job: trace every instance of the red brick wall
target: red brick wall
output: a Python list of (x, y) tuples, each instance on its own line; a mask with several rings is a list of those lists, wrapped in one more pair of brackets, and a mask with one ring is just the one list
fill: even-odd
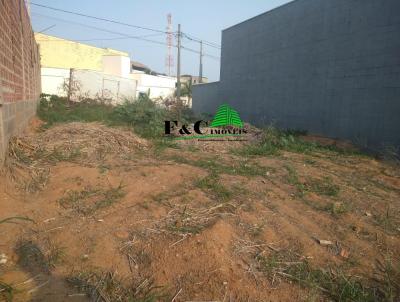
[(28, 13), (23, 0), (0, 0), (0, 87), (0, 99), (2, 94), (2, 102), (6, 103), (31, 100), (35, 101), (39, 98), (40, 90), (40, 60), (38, 46), (35, 41)]
[(29, 121), (35, 114), (40, 92), (40, 60), (38, 46), (35, 41), (34, 36), (25, 4), (23, 0), (0, 0), (0, 167), (6, 156), (9, 139), (23, 130), (27, 125)]

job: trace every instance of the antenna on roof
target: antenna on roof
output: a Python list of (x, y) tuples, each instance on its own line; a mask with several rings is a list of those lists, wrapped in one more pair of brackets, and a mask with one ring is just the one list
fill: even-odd
[(172, 15), (169, 13), (167, 16), (167, 25), (166, 32), (167, 30), (166, 38), (167, 50), (165, 66), (167, 75), (170, 76), (173, 74), (174, 59), (172, 50), (173, 46), (173, 42), (172, 23)]

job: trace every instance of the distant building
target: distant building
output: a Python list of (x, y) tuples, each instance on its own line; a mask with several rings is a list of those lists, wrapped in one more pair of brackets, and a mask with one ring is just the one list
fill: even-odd
[(207, 83), (208, 83), (208, 78), (206, 77), (202, 77), (202, 81), (200, 81), (200, 77), (198, 76), (186, 75), (182, 75), (181, 78), (181, 82), (184, 83), (188, 81), (192, 80), (192, 84)]
[(139, 62), (135, 61), (131, 61), (131, 72), (140, 71), (149, 74), (151, 73), (151, 69), (147, 66)]
[[(41, 63), (42, 92), (48, 94), (53, 94), (61, 96), (67, 96), (70, 90), (71, 99), (77, 101), (86, 98), (93, 98), (100, 99), (114, 103), (118, 103), (128, 99), (134, 99), (136, 95), (136, 88), (137, 82), (130, 78), (130, 59), (128, 53), (108, 48), (100, 48), (85, 44), (64, 39), (39, 33), (35, 33), (35, 37), (40, 49)], [(68, 85), (72, 74), (72, 86)]]
[(58, 68), (70, 68), (103, 71), (103, 56), (111, 56), (116, 55), (129, 58), (129, 54), (126, 52), (116, 50), (108, 48), (100, 48), (89, 45), (68, 40), (40, 33), (35, 33), (35, 39), (40, 46), (41, 64), (42, 67)]
[(74, 90), (74, 99), (87, 97), (104, 99), (117, 103), (129, 99), (136, 99), (140, 93), (147, 93), (151, 98), (159, 100), (173, 96), (177, 78), (159, 75), (141, 62), (131, 61), (129, 53), (109, 48), (101, 48), (48, 35), (37, 33), (35, 35), (37, 42), (40, 46), (40, 52), (42, 60), (42, 89), (43, 93), (66, 96), (69, 81), (70, 73), (76, 86)]
[(162, 101), (169, 98), (173, 97), (175, 89), (176, 83), (176, 77), (171, 77), (160, 75), (155, 75), (149, 74), (139, 71), (133, 71), (130, 76), (133, 79), (137, 81), (137, 97), (142, 93), (149, 95), (150, 98), (155, 100)]
[(161, 102), (165, 100), (173, 97), (176, 85), (176, 78), (167, 76), (151, 70), (151, 68), (140, 62), (135, 61), (131, 61), (131, 78), (137, 80), (137, 97), (141, 94), (147, 94), (150, 98)]

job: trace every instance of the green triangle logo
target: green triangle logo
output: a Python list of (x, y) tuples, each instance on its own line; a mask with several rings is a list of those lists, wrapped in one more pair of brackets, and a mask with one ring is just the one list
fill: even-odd
[(232, 126), (240, 127), (241, 128), (243, 127), (243, 123), (237, 111), (236, 111), (228, 105), (224, 104), (219, 107), (217, 112), (211, 124), (211, 127)]

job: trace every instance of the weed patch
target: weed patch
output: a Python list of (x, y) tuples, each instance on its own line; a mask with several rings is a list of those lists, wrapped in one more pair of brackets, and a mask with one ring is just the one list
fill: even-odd
[[(42, 97), (38, 110), (38, 116), (46, 123), (44, 127), (47, 128), (55, 124), (73, 122), (101, 122), (111, 126), (130, 126), (139, 135), (145, 138), (157, 140), (156, 146), (162, 145), (163, 147), (173, 145), (172, 143), (163, 139), (164, 131), (164, 120), (177, 120), (178, 112), (161, 107), (154, 102), (145, 94), (141, 94), (137, 100), (133, 101), (127, 100), (122, 104), (115, 106), (96, 100), (86, 99), (79, 102), (68, 102), (66, 98), (51, 95), (49, 99)], [(193, 112), (188, 108), (182, 108), (180, 122), (188, 122), (195, 119)]]
[(172, 206), (169, 201), (169, 200), (180, 196), (184, 196), (187, 193), (186, 188), (182, 189), (181, 189), (177, 188), (179, 189), (174, 189), (170, 191), (162, 192), (156, 195), (153, 195), (152, 198), (155, 201), (160, 204), (166, 205), (172, 207)]
[(0, 280), (0, 298), (7, 302), (9, 302), (13, 301), (14, 293), (15, 289), (10, 285)]
[(203, 178), (194, 182), (195, 186), (201, 189), (215, 197), (218, 200), (222, 202), (228, 201), (232, 196), (232, 192), (225, 187), (222, 183), (218, 176), (219, 175), (217, 175), (213, 173)]
[(357, 301), (361, 302), (368, 301), (376, 301), (375, 291), (365, 286), (361, 281), (346, 275), (342, 272), (337, 270), (325, 270), (317, 268), (312, 268), (310, 264), (306, 262), (291, 266), (282, 274), (287, 278), (298, 283), (302, 286), (314, 289), (320, 290), (335, 301)]
[(27, 269), (30, 271), (39, 269), (39, 271), (43, 271), (48, 272), (49, 270), (49, 266), (45, 256), (39, 247), (31, 241), (23, 241), (18, 243), (16, 248), (16, 252), (19, 257), (18, 264), (22, 267)]
[(58, 265), (62, 262), (65, 255), (64, 248), (60, 247), (52, 242), (48, 241), (46, 245), (48, 247), (44, 252), (37, 244), (32, 241), (26, 240), (22, 240), (17, 243), (15, 250), (18, 256), (18, 265), (30, 272), (43, 272), (48, 273)]
[(288, 258), (285, 253), (278, 252), (274, 252), (267, 256), (258, 256), (256, 259), (260, 266), (260, 270), (264, 272), (266, 276), (272, 279), (278, 277), (292, 281), (297, 282), (300, 286), (319, 291), (323, 295), (327, 296), (335, 301), (355, 301), (359, 302), (370, 301), (381, 301), (385, 294), (379, 287), (369, 286), (366, 280), (347, 275), (339, 269), (328, 269), (314, 268), (306, 261), (300, 261), (292, 257)]
[(243, 160), (235, 161), (231, 163), (227, 163), (213, 159), (209, 158), (204, 158), (196, 160), (191, 160), (181, 157), (169, 157), (168, 159), (172, 160), (178, 163), (185, 164), (193, 166), (207, 170), (209, 173), (217, 175), (221, 174), (236, 175), (244, 176), (249, 177), (255, 177), (257, 176), (266, 177), (269, 171), (273, 171), (273, 169), (261, 166), (255, 163), (253, 163), (247, 160)]
[(314, 192), (319, 195), (332, 196), (337, 196), (340, 190), (339, 186), (333, 183), (332, 179), (328, 177), (324, 177), (323, 179), (317, 179), (311, 180), (307, 183), (310, 191)]
[[(2, 299), (5, 301), (9, 302), (13, 301), (14, 294), (15, 290), (12, 285), (11, 285), (0, 280), (0, 299)], [(0, 225), (4, 223), (13, 223), (18, 224), (18, 221), (25, 221), (34, 222), (33, 220), (27, 217), (17, 216), (12, 216), (14, 217), (10, 217), (0, 220)]]
[(246, 156), (275, 156), (280, 154), (280, 152), (284, 150), (289, 151), (301, 153), (307, 153), (312, 151), (316, 148), (315, 144), (303, 141), (298, 137), (298, 133), (296, 133), (289, 131), (282, 131), (273, 127), (269, 127), (264, 130), (261, 139), (258, 143), (246, 146), (234, 152), (239, 155)]
[(88, 188), (81, 191), (72, 191), (68, 192), (66, 196), (60, 199), (59, 202), (64, 208), (72, 208), (77, 212), (84, 215), (90, 215), (98, 210), (111, 205), (121, 199), (125, 194), (122, 189), (122, 185), (117, 186), (119, 187), (106, 189), (107, 190)]
[(137, 134), (143, 137), (157, 139), (162, 138), (164, 129), (164, 121), (167, 117), (167, 111), (158, 106), (148, 98), (144, 97), (140, 97), (138, 100), (133, 102), (127, 101), (123, 104), (115, 107), (110, 117), (111, 122), (118, 124), (123, 124), (131, 126)]
[(68, 103), (66, 98), (56, 96), (52, 95), (49, 99), (45, 98), (41, 98), (37, 113), (40, 118), (47, 123), (43, 126), (46, 128), (58, 123), (75, 122), (82, 121), (80, 122), (110, 121), (110, 116), (113, 111), (113, 106), (91, 100), (87, 100), (76, 103)]
[(229, 169), (227, 174), (246, 176), (248, 176), (252, 177), (257, 176), (266, 177), (268, 172), (273, 170), (248, 161), (237, 161), (239, 162), (234, 162), (230, 169)]
[(169, 138), (160, 138), (158, 139), (154, 139), (153, 142), (154, 151), (156, 155), (157, 155), (161, 154), (164, 150), (168, 148), (179, 149), (179, 145), (173, 140)]
[(238, 150), (233, 150), (233, 153), (244, 156), (277, 156), (281, 154), (281, 151), (287, 151), (297, 153), (310, 154), (314, 152), (333, 152), (334, 154), (351, 155), (357, 155), (361, 154), (361, 152), (345, 150), (332, 146), (324, 146), (315, 142), (304, 141), (300, 136), (307, 134), (303, 131), (281, 130), (274, 127), (269, 127), (264, 130), (260, 140), (258, 143), (245, 146)]
[(307, 180), (303, 182), (300, 181), (297, 172), (293, 166), (289, 165), (284, 166), (288, 173), (287, 176), (287, 182), (292, 185), (296, 187), (298, 196), (302, 197), (308, 192), (313, 192), (319, 195), (333, 197), (337, 196), (340, 191), (339, 186), (333, 183), (333, 180), (329, 177), (325, 177), (321, 179), (317, 179), (307, 178)]
[(299, 180), (297, 172), (293, 166), (289, 165), (286, 165), (284, 166), (288, 173), (287, 176), (287, 182), (292, 185), (296, 187), (297, 191), (297, 195), (300, 197), (302, 197), (305, 195), (306, 191), (306, 186), (302, 183)]
[(378, 269), (376, 281), (379, 285), (379, 290), (383, 299), (381, 300), (393, 302), (400, 300), (400, 263), (395, 264), (391, 257), (385, 257), (383, 262), (378, 261), (377, 269)]
[(67, 278), (68, 283), (69, 283), (80, 291), (87, 294), (93, 301), (112, 301), (121, 302), (125, 301), (140, 302), (148, 302), (171, 301), (172, 297), (162, 288), (154, 284), (153, 280), (147, 278), (143, 279), (139, 279), (132, 281), (122, 279), (116, 272), (81, 272)]
[(349, 212), (350, 210), (351, 212), (352, 205), (348, 202), (334, 202), (329, 206), (327, 210), (334, 216), (336, 217)]
[(163, 220), (158, 223), (158, 229), (161, 229), (169, 233), (182, 236), (198, 234), (199, 233), (216, 222), (218, 218), (227, 213), (231, 214), (235, 209), (234, 205), (227, 203), (221, 203), (217, 205), (209, 208), (203, 208), (201, 209), (184, 206), (177, 207), (168, 213), (168, 214)]
[(379, 225), (388, 233), (394, 234), (398, 234), (399, 232), (399, 227), (398, 229), (399, 223), (397, 216), (398, 218), (398, 211), (394, 209), (391, 208), (388, 204), (385, 211), (383, 214), (379, 214), (375, 215), (375, 222)]

